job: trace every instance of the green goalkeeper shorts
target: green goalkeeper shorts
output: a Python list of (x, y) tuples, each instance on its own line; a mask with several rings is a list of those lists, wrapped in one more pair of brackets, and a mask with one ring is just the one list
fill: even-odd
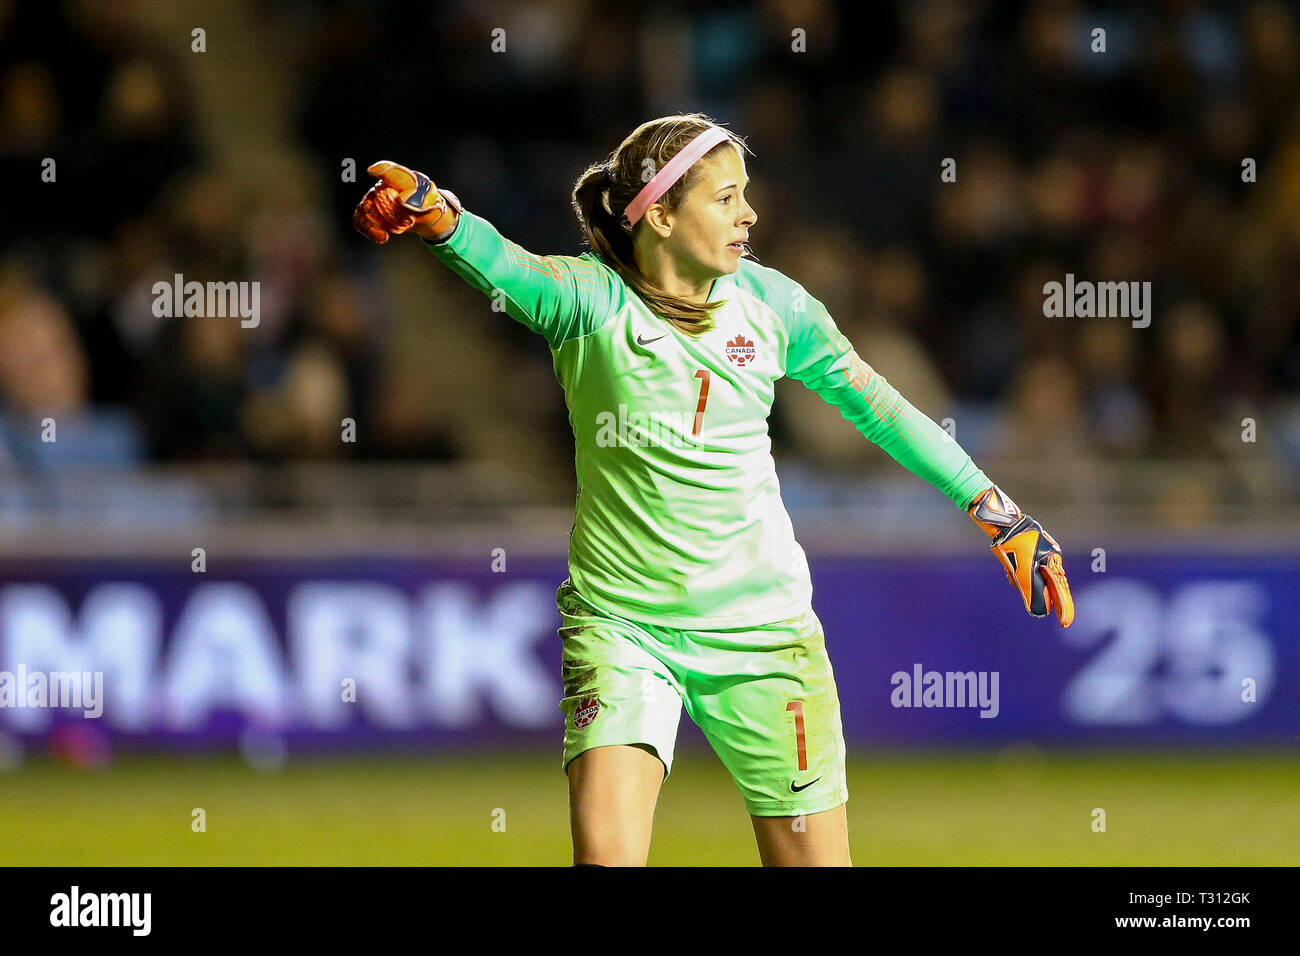
[(682, 703), (736, 782), (749, 813), (756, 816), (793, 816), (827, 811), (847, 802), (844, 743), (838, 697), (821, 624), (811, 607), (793, 619), (762, 626), (710, 631), (686, 630), (643, 624), (594, 608), (566, 581), (556, 593), (561, 618), (563, 699), (559, 702), (565, 718), (563, 767), (585, 750), (606, 745), (649, 745), (670, 773)]

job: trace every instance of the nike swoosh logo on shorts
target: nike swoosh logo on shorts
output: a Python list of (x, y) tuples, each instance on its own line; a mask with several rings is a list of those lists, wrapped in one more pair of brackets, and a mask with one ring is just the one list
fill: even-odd
[(815, 783), (821, 779), (820, 775), (819, 777), (805, 784), (797, 786), (793, 780), (791, 782), (790, 788), (792, 792), (799, 792)]

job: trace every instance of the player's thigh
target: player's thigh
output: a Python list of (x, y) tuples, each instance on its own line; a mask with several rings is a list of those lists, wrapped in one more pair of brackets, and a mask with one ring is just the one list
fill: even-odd
[(574, 836), (575, 862), (645, 863), (658, 789), (671, 770), (681, 710), (681, 690), (672, 668), (653, 653), (656, 639), (634, 623), (593, 610), (565, 585), (556, 595), (564, 626), (560, 628), (564, 693), (560, 706), (565, 718), (563, 765), (569, 776), (571, 822)]
[(751, 816), (762, 866), (852, 866), (849, 847), (846, 803), (838, 807), (818, 813), (789, 817)]
[(652, 749), (644, 745), (605, 745), (586, 750), (568, 764), (568, 776), (571, 825), (575, 863), (596, 863), (608, 866), (644, 866), (647, 862), (655, 807), (664, 776), (662, 763)]
[(842, 806), (848, 798), (845, 764), (846, 755), (838, 695), (819, 620), (810, 610), (796, 619), (744, 632), (690, 632), (692, 668), (686, 679), (686, 708), (736, 782), (750, 815), (758, 817), (813, 817)]

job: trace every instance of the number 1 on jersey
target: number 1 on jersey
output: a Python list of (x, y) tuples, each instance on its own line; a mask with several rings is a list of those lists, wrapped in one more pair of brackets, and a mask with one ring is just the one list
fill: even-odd
[(705, 369), (698, 369), (694, 377), (702, 379), (692, 435), (699, 436), (708, 395), (710, 379), (710, 372)]

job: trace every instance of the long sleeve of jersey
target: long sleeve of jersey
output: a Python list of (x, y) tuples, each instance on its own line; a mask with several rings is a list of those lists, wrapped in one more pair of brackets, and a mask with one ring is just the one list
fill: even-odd
[(823, 305), (798, 286), (788, 313), (790, 330), (786, 373), (804, 384), (832, 405), (866, 437), (906, 468), (935, 486), (960, 507), (967, 510), (977, 494), (992, 483), (951, 436), (902, 397), (891, 384), (859, 357), (846, 337), (840, 331)]
[(617, 299), (616, 276), (606, 267), (586, 257), (533, 254), (503, 236), (490, 222), (464, 209), (452, 234), (441, 241), (422, 240), (430, 251), (460, 277), (489, 297), (513, 318), (544, 337), (555, 350), (567, 340), (585, 334), (597, 322), (604, 321)]

